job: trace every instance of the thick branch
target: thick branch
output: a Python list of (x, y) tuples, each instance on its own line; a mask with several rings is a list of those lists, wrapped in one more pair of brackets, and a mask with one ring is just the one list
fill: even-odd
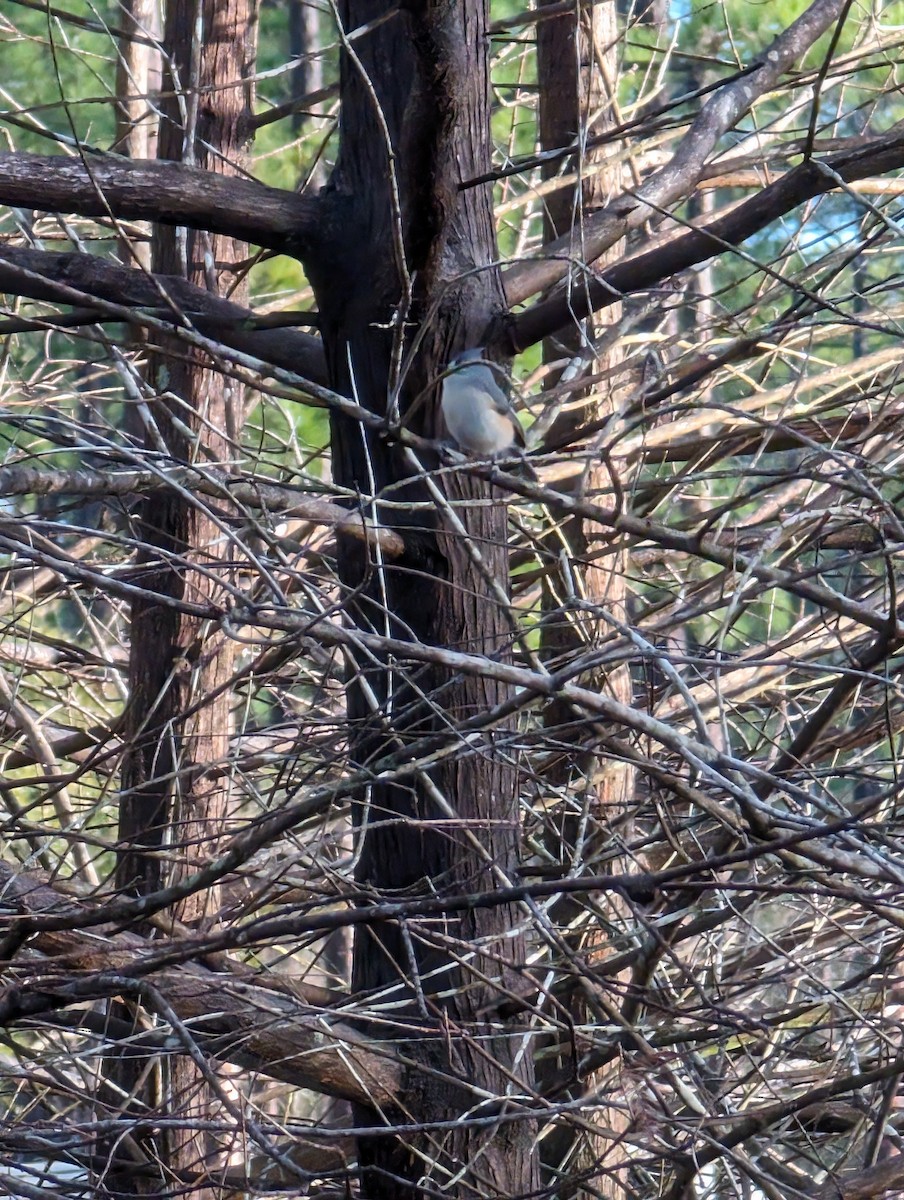
[(870, 1200), (894, 1189), (899, 1189), (904, 1180), (904, 1155), (898, 1154), (890, 1158), (862, 1171), (849, 1175), (833, 1176), (812, 1193), (813, 1200)]
[[(388, 1052), (374, 1053), (366, 1039), (325, 1012), (318, 1012), (289, 992), (261, 986), (237, 973), (218, 973), (195, 964), (164, 968), (152, 976), (152, 982), (181, 1019), (192, 1022), (200, 1042), (214, 1043), (218, 1057), (301, 1087), (342, 1098), (384, 1105), (394, 1103), (400, 1087), (401, 1067)], [(53, 960), (48, 964), (57, 978), (95, 973), (126, 972), (149, 953), (151, 946), (140, 937), (129, 932), (112, 933), (94, 928), (89, 935), (73, 928), (65, 932), (46, 931), (37, 935), (32, 945)], [(61, 894), (34, 876), (20, 872), (0, 861), (0, 882), (5, 904), (23, 915), (88, 915), (91, 909)], [(1, 997), (4, 1009), (15, 1011), (14, 988)]]
[(846, 184), (904, 167), (904, 135), (899, 132), (856, 149), (801, 164), (758, 193), (708, 225), (662, 242), (640, 255), (609, 267), (578, 288), (556, 295), (524, 312), (514, 323), (512, 337), (518, 352), (571, 323), (618, 301), (624, 295), (641, 291), (726, 249), (739, 244), (800, 205), (839, 186), (839, 181)]
[[(155, 316), (181, 326), (186, 315), (197, 330), (234, 349), (299, 374), (320, 385), (327, 381), (320, 340), (292, 329), (255, 329), (253, 311), (219, 297), (176, 276), (154, 276), (111, 263), (90, 255), (74, 253), (50, 253), (5, 245), (0, 251), (0, 291), (50, 303), (83, 303), (91, 298), (125, 307), (153, 309)], [(135, 318), (140, 324), (141, 314), (135, 312)]]
[(10, 153), (0, 155), (0, 203), (51, 212), (74, 213), (87, 217), (152, 221), (218, 233), (283, 253), (298, 254), (316, 237), (320, 213), (318, 201), (248, 179), (224, 176), (175, 162), (130, 160), (111, 155), (84, 154), (81, 158)]

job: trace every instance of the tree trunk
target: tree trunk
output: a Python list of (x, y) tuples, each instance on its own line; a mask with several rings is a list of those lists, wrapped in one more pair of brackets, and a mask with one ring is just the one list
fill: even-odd
[[(162, 605), (138, 602), (133, 606), (127, 739), (130, 748), (124, 765), (117, 881), (120, 888), (140, 895), (194, 872), (215, 853), (229, 812), (229, 781), (225, 770), (231, 729), (230, 678), (233, 672), (234, 644), (220, 632)], [(236, 174), (246, 159), (256, 27), (256, 0), (171, 0), (166, 16), (167, 69), (159, 157), (192, 163), (217, 173)], [(154, 397), (145, 409), (149, 448), (165, 449), (173, 459), (204, 464), (236, 461), (244, 406), (243, 390), (174, 340), (152, 367)], [(172, 493), (166, 501), (148, 500), (141, 505), (139, 535), (146, 546), (148, 588), (195, 603), (223, 598), (219, 580), (228, 583), (235, 551), (206, 507)], [(222, 271), (246, 257), (246, 245), (227, 237), (158, 226), (153, 241), (153, 271), (181, 276), (214, 292), (242, 301), (244, 286), (234, 287), (232, 273)], [(164, 1061), (157, 1096), (138, 1086), (144, 1102), (190, 1121), (209, 1117), (215, 1100), (191, 1058), (181, 1053)], [(155, 1148), (167, 1183), (177, 1174), (190, 1178), (220, 1166), (226, 1149), (205, 1135), (185, 1129)], [(193, 928), (217, 920), (218, 890), (211, 889), (185, 899), (172, 912), (173, 919)], [(159, 851), (170, 842), (183, 848), (166, 871)], [(212, 1200), (217, 1191), (198, 1186), (192, 1194)], [(133, 1069), (122, 1082), (132, 1090), (139, 1082)]]
[[(604, 3), (579, 3), (574, 10), (540, 22), (537, 31), (540, 143), (543, 150), (557, 149), (603, 133), (618, 123), (615, 90), (618, 73), (618, 20), (615, 0)], [(541, 650), (545, 662), (562, 662), (619, 635), (595, 614), (606, 612), (618, 622), (627, 621), (627, 550), (602, 554), (602, 527), (562, 513), (549, 546), (549, 565), (543, 588), (544, 625)], [(543, 718), (557, 755), (547, 777), (565, 799), (555, 833), (562, 862), (580, 861), (584, 871), (599, 872), (598, 851), (609, 849), (632, 799), (635, 773), (623, 762), (594, 753), (593, 736), (565, 702), (553, 700)], [(596, 1133), (589, 1132), (587, 1120), (564, 1125), (544, 1140), (544, 1161), (550, 1184), (561, 1197), (616, 1197), (624, 1195), (626, 1148), (620, 1140), (629, 1125), (623, 1106), (603, 1108)], [(581, 427), (610, 417), (609, 437), (613, 436), (626, 387), (620, 345), (585, 321), (561, 332), (554, 342), (544, 343), (544, 359), (553, 365), (553, 380), (562, 378), (562, 360), (571, 354), (604, 383), (568, 392), (571, 407), (552, 424), (547, 440), (555, 447), (581, 442)], [(570, 232), (575, 260), (581, 262), (583, 221), (623, 189), (618, 143), (596, 147), (571, 160), (546, 166), (546, 178), (579, 166), (579, 179), (547, 197), (545, 235), (549, 242)], [(563, 899), (557, 907), (557, 923), (571, 931), (566, 939), (570, 949), (588, 965), (604, 956), (608, 946), (606, 927), (619, 928), (628, 914), (625, 902), (613, 892), (594, 899), (594, 908), (604, 910), (606, 921), (575, 899)], [(573, 490), (592, 496), (610, 487), (614, 464), (591, 452)], [(630, 668), (625, 664), (585, 682), (630, 705), (633, 691)], [(563, 1077), (579, 1079), (579, 1057), (588, 1044), (579, 1034), (563, 1058), (553, 1068)], [(570, 1016), (577, 1028), (591, 1026), (598, 1017), (579, 991), (569, 999)], [(619, 1099), (613, 1071), (580, 1080), (578, 1088)], [(599, 260), (601, 267), (618, 260), (625, 250), (620, 242)], [(617, 303), (606, 310), (610, 329), (618, 327), (623, 308)], [(631, 869), (627, 859), (606, 859), (612, 873)], [(563, 540), (567, 549), (568, 577), (558, 570)], [(580, 290), (584, 279), (577, 271), (568, 285)], [(583, 613), (574, 606), (576, 598), (587, 603)], [(589, 827), (593, 834), (581, 845)]]
[[(159, 102), (160, 76), (160, 54), (148, 41), (159, 36), (159, 0), (123, 0), (120, 9), (123, 35), (119, 40), (117, 66), (116, 152), (130, 158), (148, 160), (155, 157), (158, 131), (157, 106)], [(120, 239), (119, 252), (124, 263), (134, 262), (148, 271), (151, 263), (150, 244), (125, 235)]]
[[(485, 6), (477, 0), (400, 9), (342, 56), (342, 140), (337, 167), (324, 194), (329, 254), (307, 265), (316, 291), (333, 387), (382, 415), (397, 385), (401, 413), (408, 427), (431, 436), (439, 432), (434, 381), (453, 352), (487, 338), (503, 310), (489, 188), (459, 191), (459, 181), (486, 169), (489, 162), (489, 92)], [(501, 907), (423, 924), (362, 930), (354, 947), (353, 989), (375, 995), (374, 1007), (406, 1041), (406, 1051), (416, 1064), (395, 1113), (359, 1112), (365, 1125), (385, 1121), (388, 1135), (360, 1138), (363, 1194), (371, 1200), (404, 1195), (513, 1196), (529, 1192), (537, 1183), (529, 1121), (461, 1121), (462, 1114), (502, 1115), (506, 1095), (531, 1093), (529, 1054), (518, 1056), (520, 1023), (500, 1020), (501, 988), (509, 988), (525, 957), (514, 911)], [(470, 502), (451, 518), (442, 495), (437, 513), (395, 510), (392, 520), (405, 538), (406, 553), (391, 563), (368, 561), (366, 547), (341, 539), (340, 574), (357, 626), (424, 643), (507, 657), (513, 639), (507, 603), (506, 512), (500, 496), (465, 474), (447, 479), (448, 500)], [(483, 891), (511, 878), (518, 862), (517, 779), (509, 760), (494, 750), (494, 732), (432, 772), (391, 786), (376, 783), (358, 800), (359, 884), (368, 894)], [(363, 764), (433, 729), (441, 735), (506, 700), (509, 690), (491, 679), (459, 678), (411, 663), (363, 658), (350, 666), (348, 696), (354, 758)], [(358, 424), (336, 417), (332, 428), (336, 483), (369, 494), (391, 488), (393, 500), (426, 501), (432, 497), (403, 448), (366, 436)], [(342, 7), (344, 29), (358, 28), (389, 10), (388, 4), (354, 0)], [(421, 341), (410, 369), (398, 375), (407, 326), (420, 324)], [(429, 1130), (402, 1145), (390, 1131), (413, 1116)]]

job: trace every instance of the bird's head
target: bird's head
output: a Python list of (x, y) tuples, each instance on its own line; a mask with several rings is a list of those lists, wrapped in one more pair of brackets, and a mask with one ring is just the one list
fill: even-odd
[(479, 347), (466, 349), (460, 352), (450, 361), (449, 366), (452, 370), (475, 363), (484, 363), (487, 365), (493, 365), (487, 362), (484, 349)]

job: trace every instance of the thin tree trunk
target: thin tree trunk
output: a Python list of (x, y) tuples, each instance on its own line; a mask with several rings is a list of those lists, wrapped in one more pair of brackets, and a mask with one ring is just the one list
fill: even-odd
[[(309, 0), (288, 0), (289, 47), (291, 55), (296, 61), (290, 76), (293, 100), (318, 91), (323, 87), (323, 55), (316, 52), (320, 51), (320, 16), (317, 6)], [(292, 119), (292, 126), (295, 133), (300, 133), (306, 119), (306, 113), (294, 113)]]
[[(193, 872), (215, 852), (229, 809), (229, 776), (220, 769), (227, 758), (231, 724), (231, 695), (226, 685), (233, 672), (234, 647), (220, 632), (164, 606), (137, 602), (132, 611), (128, 743), (120, 817), (119, 887), (140, 894)], [(162, 158), (188, 162), (222, 174), (234, 174), (245, 160), (256, 30), (256, 0), (172, 0), (167, 9), (164, 42), (168, 54), (159, 153)], [(244, 405), (243, 390), (175, 343), (151, 367), (156, 398), (147, 407), (150, 446), (162, 442), (173, 459), (203, 463), (235, 461)], [(196, 603), (223, 600), (219, 579), (228, 582), (234, 550), (203, 506), (174, 495), (142, 504), (139, 533), (145, 545), (149, 588)], [(153, 242), (153, 269), (164, 274), (179, 274), (207, 289), (242, 300), (231, 273), (220, 270), (244, 259), (246, 245), (225, 237), (160, 227)], [(189, 1120), (208, 1118), (215, 1102), (192, 1059), (183, 1053), (165, 1060), (157, 1096), (150, 1096), (136, 1078), (123, 1080), (147, 1103)], [(185, 1130), (156, 1147), (166, 1181), (170, 1171), (189, 1177), (218, 1168), (225, 1152), (206, 1135)], [(216, 920), (219, 893), (212, 889), (184, 900), (171, 915), (190, 927)], [(165, 870), (158, 851), (170, 842), (181, 846), (172, 871)], [(193, 1195), (212, 1200), (217, 1190), (198, 1186)]]
[[(542, 150), (566, 146), (589, 134), (598, 136), (619, 122), (614, 93), (618, 74), (618, 24), (615, 0), (604, 3), (578, 3), (572, 11), (539, 23), (537, 37), (540, 141)], [(548, 548), (550, 563), (543, 590), (544, 624), (541, 651), (545, 661), (567, 661), (583, 648), (614, 636), (613, 626), (591, 613), (603, 611), (620, 623), (627, 621), (627, 550), (601, 555), (601, 527), (563, 514)], [(608, 849), (633, 796), (634, 772), (622, 762), (597, 755), (583, 723), (577, 722), (567, 704), (555, 701), (546, 708), (545, 724), (559, 752), (547, 777), (566, 799), (556, 836), (562, 842), (557, 851), (565, 863), (580, 855), (586, 871), (600, 870), (592, 847)], [(596, 1135), (588, 1132), (586, 1122), (563, 1128), (544, 1140), (544, 1160), (551, 1184), (560, 1196), (615, 1197), (624, 1195), (626, 1149), (620, 1140), (629, 1125), (623, 1106), (603, 1110)], [(553, 445), (581, 440), (581, 426), (609, 417), (613, 434), (627, 382), (620, 372), (622, 356), (618, 343), (583, 321), (544, 347), (544, 360), (555, 365), (570, 353), (604, 378), (604, 385), (570, 392), (570, 401), (585, 401), (559, 417), (548, 434)], [(582, 221), (622, 189), (622, 167), (614, 155), (617, 145), (593, 147), (578, 158), (584, 177), (548, 196), (545, 235), (550, 241), (570, 231), (575, 261), (582, 261)], [(595, 900), (605, 913), (605, 925), (571, 899), (561, 901), (556, 921), (569, 930), (568, 946), (588, 964), (604, 955), (608, 943), (604, 925), (617, 928), (628, 915), (623, 901), (612, 892)], [(593, 453), (575, 486), (592, 495), (611, 486), (612, 465)], [(631, 669), (625, 664), (591, 681), (624, 704), (632, 701)], [(571, 999), (571, 1017), (577, 1027), (593, 1023), (596, 1015), (579, 993)], [(601, 1075), (580, 1081), (582, 1091), (596, 1087), (619, 1103), (616, 1081)], [(563, 1060), (555, 1066), (562, 1075), (578, 1078), (578, 1062)], [(623, 311), (618, 303), (606, 310), (610, 328), (617, 328)], [(586, 828), (585, 813), (597, 832), (582, 849), (578, 843)], [(599, 261), (601, 267), (624, 253), (620, 243)], [(570, 566), (567, 577), (556, 568), (563, 548)], [(612, 872), (629, 869), (626, 860), (608, 860)], [(583, 280), (577, 272), (570, 285), (579, 289)], [(583, 612), (574, 605), (576, 597), (585, 602)], [(558, 168), (554, 165), (545, 172), (551, 179)], [(574, 1041), (580, 1057), (581, 1037)], [(554, 368), (553, 381), (562, 374)]]
[[(150, 42), (160, 37), (160, 0), (123, 0), (120, 10), (123, 33), (119, 40), (116, 79), (116, 152), (128, 158), (148, 160), (156, 156), (159, 127), (159, 97), (161, 81), (161, 57), (159, 49)], [(118, 239), (118, 255), (123, 264), (133, 264), (145, 272), (151, 269), (151, 227), (148, 223), (146, 240), (136, 237), (133, 229), (123, 232)], [(143, 433), (140, 417), (133, 406), (126, 406), (121, 418), (123, 430), (140, 445)], [(138, 325), (129, 328), (129, 338), (136, 351), (141, 351), (147, 340)]]
[[(159, 36), (160, 14), (159, 0), (123, 0), (119, 8), (119, 23), (124, 30), (119, 42), (117, 66), (116, 152), (127, 157), (138, 159), (150, 159), (155, 156), (158, 131), (157, 105), (160, 86), (160, 54), (148, 40)], [(151, 268), (150, 241), (141, 241), (125, 235), (120, 241), (119, 253), (124, 263), (132, 261), (146, 269)]]

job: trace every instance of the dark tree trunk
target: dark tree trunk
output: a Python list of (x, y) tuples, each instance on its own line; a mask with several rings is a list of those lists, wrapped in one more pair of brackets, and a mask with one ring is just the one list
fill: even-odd
[[(338, 164), (324, 195), (329, 244), (325, 256), (309, 264), (333, 386), (381, 415), (398, 388), (401, 414), (410, 427), (431, 437), (438, 432), (434, 380), (453, 352), (491, 336), (503, 310), (489, 188), (458, 191), (459, 181), (486, 169), (489, 161), (489, 89), (484, 4), (462, 1), (406, 7), (357, 42), (342, 64), (342, 140)], [(501, 992), (525, 958), (513, 911), (501, 908), (443, 920), (440, 926), (363, 930), (354, 945), (353, 989), (382, 996), (412, 1059), (433, 1071), (413, 1070), (397, 1112), (387, 1114), (388, 1136), (360, 1139), (365, 1195), (371, 1200), (443, 1189), (447, 1196), (516, 1196), (535, 1186), (531, 1123), (461, 1124), (403, 1147), (391, 1135), (391, 1124), (404, 1120), (452, 1122), (487, 1096), (530, 1092), (529, 1054), (516, 1064), (518, 1022), (507, 1027), (498, 1015)], [(391, 563), (375, 562), (364, 547), (344, 539), (340, 546), (341, 579), (357, 626), (420, 642), (506, 658), (513, 636), (508, 608), (505, 504), (480, 481), (460, 474), (445, 484), (449, 500), (480, 502), (456, 509), (464, 534), (443, 514), (419, 510), (391, 517), (405, 538), (406, 554)], [(517, 779), (508, 759), (494, 751), (492, 736), (431, 774), (372, 788), (358, 802), (359, 884), (370, 893), (486, 891), (513, 875), (518, 857)], [(354, 757), (363, 764), (430, 730), (445, 731), (507, 699), (507, 689), (491, 679), (451, 678), (436, 668), (364, 658), (349, 670), (348, 700)], [(334, 476), (341, 486), (423, 502), (431, 497), (402, 448), (365, 435), (360, 426), (337, 417), (333, 426)], [(389, 4), (354, 0), (341, 8), (344, 27), (352, 30), (387, 12)], [(421, 339), (411, 365), (399, 378), (396, 369), (416, 327)], [(361, 1112), (367, 1125), (379, 1120), (375, 1112)], [(504, 1098), (486, 1111), (500, 1113)]]

